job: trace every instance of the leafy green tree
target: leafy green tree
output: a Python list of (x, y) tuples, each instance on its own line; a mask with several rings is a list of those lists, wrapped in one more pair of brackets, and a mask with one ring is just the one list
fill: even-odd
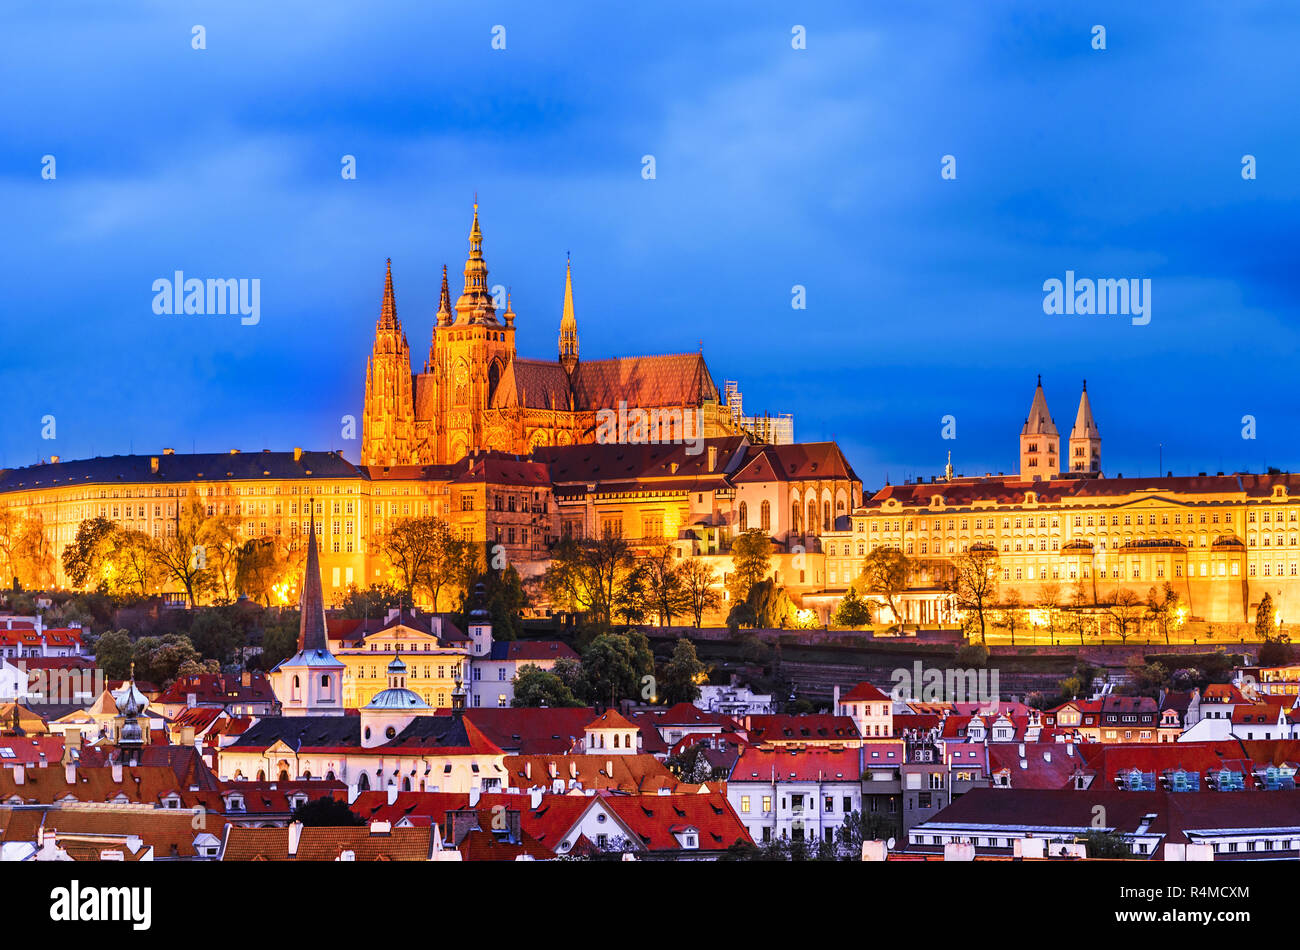
[(1255, 631), (1257, 638), (1263, 641), (1269, 641), (1276, 633), (1275, 612), (1273, 602), (1270, 594), (1265, 592), (1257, 607), (1255, 623)]
[(554, 604), (564, 610), (585, 614), (596, 627), (607, 630), (618, 610), (626, 604), (620, 593), (635, 570), (635, 560), (626, 541), (613, 535), (598, 539), (578, 540), (566, 537), (556, 544), (543, 581), (544, 588)]
[(296, 653), (300, 622), (298, 610), (285, 610), (280, 613), (279, 617), (263, 624), (261, 667), (266, 670), (274, 669), (277, 665)]
[(731, 550), (733, 569), (727, 581), (727, 586), (732, 600), (737, 603), (748, 601), (751, 588), (764, 579), (770, 570), (773, 547), (771, 538), (760, 529), (755, 528), (745, 531), (734, 539)]
[(700, 695), (698, 680), (706, 670), (706, 666), (699, 660), (693, 643), (688, 639), (682, 638), (676, 643), (671, 657), (664, 665), (658, 683), (659, 700), (668, 705), (674, 705), (678, 703), (693, 703)]
[(868, 601), (860, 597), (854, 588), (850, 587), (837, 606), (831, 618), (831, 624), (835, 626), (853, 628), (863, 627), (870, 624), (871, 620), (870, 607)]
[(642, 678), (653, 675), (653, 655), (644, 636), (633, 632), (626, 634), (611, 633), (599, 635), (587, 646), (582, 655), (581, 698), (588, 702), (614, 705), (623, 699), (642, 699)]
[(1129, 678), (1129, 689), (1133, 695), (1157, 698), (1160, 691), (1171, 686), (1170, 670), (1159, 662), (1145, 662), (1139, 657), (1133, 657), (1127, 667)]
[(1282, 666), (1294, 663), (1295, 651), (1288, 634), (1281, 633), (1269, 638), (1261, 647), (1258, 652), (1258, 661), (1261, 666)]
[(161, 637), (147, 637), (137, 640), (134, 647), (135, 670), (137, 678), (153, 683), (163, 688), (169, 686), (179, 674), (180, 667), (187, 661), (202, 663), (204, 658), (195, 648), (187, 636), (180, 634), (168, 634)]
[(107, 631), (94, 640), (93, 647), (96, 664), (108, 679), (124, 679), (128, 676), (133, 652), (133, 647), (129, 632), (123, 628), (115, 631)]
[(528, 602), (522, 579), (512, 564), (500, 569), (489, 569), (474, 576), (463, 589), (457, 620), (462, 629), (467, 628), (469, 619), (468, 614), (474, 607), (474, 589), (479, 582), (484, 585), (485, 604), (493, 626), (493, 639), (507, 641), (517, 640), (523, 631), (522, 616)]
[(198, 610), (191, 625), (189, 638), (194, 648), (205, 658), (215, 659), (222, 664), (229, 662), (238, 650), (246, 646), (248, 641), (248, 630), (232, 606), (218, 605)]
[(763, 628), (784, 628), (794, 612), (794, 605), (785, 589), (777, 584), (774, 579), (767, 579), (756, 582), (750, 589), (747, 603), (753, 611), (755, 626)]
[(360, 826), (366, 824), (366, 820), (352, 811), (346, 803), (330, 797), (323, 797), (300, 804), (295, 808), (290, 821), (300, 822), (307, 827), (339, 827)]
[(713, 780), (715, 776), (714, 770), (708, 761), (703, 744), (697, 742), (679, 753), (668, 757), (664, 763), (682, 782), (690, 784), (700, 784)]
[(342, 617), (349, 619), (384, 617), (389, 609), (410, 604), (410, 598), (399, 588), (390, 584), (377, 584), (361, 588), (350, 584), (339, 602)]
[(80, 522), (73, 542), (67, 545), (62, 554), (62, 565), (72, 587), (79, 588), (85, 587), (92, 578), (98, 580), (98, 574), (109, 541), (116, 530), (116, 525), (106, 517), (93, 517)]
[(561, 677), (552, 672), (531, 664), (526, 664), (519, 669), (514, 681), (514, 697), (512, 705), (516, 707), (578, 707), (582, 705)]
[(1083, 838), (1088, 858), (1131, 858), (1133, 855), (1130, 843), (1124, 836), (1113, 832), (1097, 831), (1089, 831)]

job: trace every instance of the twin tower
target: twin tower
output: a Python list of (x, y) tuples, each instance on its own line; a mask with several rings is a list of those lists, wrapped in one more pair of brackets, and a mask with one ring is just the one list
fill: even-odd
[[(1020, 436), (1020, 478), (1028, 480), (1042, 480), (1059, 476), (1063, 470), (1060, 455), (1060, 437), (1047, 406), (1040, 375), (1029, 413)], [(1073, 428), (1068, 441), (1068, 473), (1101, 473), (1101, 438), (1093, 417), (1085, 382), (1079, 403)]]

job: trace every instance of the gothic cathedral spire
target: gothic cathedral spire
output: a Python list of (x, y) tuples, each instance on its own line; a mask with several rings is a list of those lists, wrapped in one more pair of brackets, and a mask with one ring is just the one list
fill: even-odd
[(383, 465), (406, 464), (414, 462), (414, 407), (409, 347), (396, 310), (390, 259), (387, 265), (381, 313), (377, 323), (372, 355), (368, 362), (364, 403), (361, 461), (363, 465)]
[(563, 307), (559, 338), (559, 361), (567, 373), (571, 375), (579, 360), (579, 344), (576, 320), (573, 303), (571, 261), (566, 258), (566, 275)]

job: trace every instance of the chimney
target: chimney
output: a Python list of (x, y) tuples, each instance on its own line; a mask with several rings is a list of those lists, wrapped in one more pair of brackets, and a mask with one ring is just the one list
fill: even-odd
[(112, 781), (116, 784), (121, 784), (123, 780), (123, 768), (121, 762), (118, 761), (113, 763), (111, 767), (112, 771)]
[(607, 759), (605, 765), (605, 770), (608, 777), (612, 778), (613, 774), (613, 759)]
[(1021, 758), (1025, 757), (1026, 753), (1025, 742), (1020, 742), (1018, 748), (1018, 754)]
[(158, 474), (159, 468), (159, 457), (155, 456), (150, 458), (150, 468), (151, 474)]
[(195, 746), (195, 731), (193, 726), (182, 726), (180, 733), (180, 746)]
[(288, 856), (292, 857), (297, 855), (300, 840), (303, 828), (303, 823), (295, 821), (289, 824)]
[(717, 446), (708, 446), (708, 471), (712, 472), (716, 469), (717, 463)]
[(837, 683), (833, 689), (833, 702), (831, 710), (832, 715), (840, 715), (840, 689)]
[(187, 707), (193, 708), (193, 707), (197, 706), (197, 693), (191, 692), (186, 694), (187, 702)]
[(387, 804), (391, 806), (395, 804), (398, 798), (399, 790), (396, 785), (389, 785), (387, 789)]
[(64, 735), (64, 747), (62, 761), (65, 765), (75, 762), (76, 758), (73, 753), (75, 752), (79, 753), (81, 746), (81, 732), (77, 729), (68, 729)]
[(481, 788), (477, 787), (471, 787), (468, 793), (468, 805), (471, 809), (478, 805), (481, 795)]
[(577, 766), (576, 762), (571, 759), (569, 763), (569, 773), (571, 778), (578, 778), (578, 773)]
[(387, 835), (391, 833), (392, 827), (391, 822), (383, 821), (375, 821), (370, 823), (369, 832), (372, 835)]
[(525, 768), (524, 773), (526, 779), (531, 780), (531, 761), (525, 761)]
[(1052, 759), (1052, 754), (1050, 750), (1048, 750), (1043, 752), (1043, 758), (1046, 763), (1051, 763)]
[(302, 453), (302, 447), (294, 447), (293, 452), (293, 457), (295, 462), (301, 461)]
[(540, 807), (545, 789), (538, 787), (534, 787), (529, 790), (530, 806), (534, 810)]
[(244, 671), (241, 675), (241, 685), (244, 687), (251, 687), (251, 671)]
[(174, 455), (174, 448), (163, 448), (163, 455)]
[(65, 764), (65, 781), (67, 785), (74, 786), (76, 782), (77, 769), (75, 763), (69, 762)]
[(231, 449), (230, 451), (230, 455), (235, 455), (240, 454), (240, 450), (238, 449)]
[(12, 767), (13, 781), (15, 785), (23, 785), (25, 782), (25, 767), (22, 765), (16, 765)]
[(57, 464), (60, 460), (60, 456), (56, 455), (51, 455), (50, 460), (50, 464)]

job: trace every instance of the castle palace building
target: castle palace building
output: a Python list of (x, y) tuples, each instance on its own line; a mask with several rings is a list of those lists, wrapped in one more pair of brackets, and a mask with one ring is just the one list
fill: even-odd
[(556, 360), (520, 359), (515, 348), (515, 315), (507, 294), (504, 312), (499, 314), (490, 289), (476, 202), (463, 275), (463, 290), (453, 306), (444, 265), (439, 305), (423, 370), (412, 373), (409, 343), (397, 314), (390, 260), (372, 354), (366, 369), (361, 464), (378, 466), (449, 464), (477, 451), (497, 451), (522, 455), (538, 448), (597, 442), (599, 410), (643, 410), (653, 418), (675, 421), (688, 438), (734, 435), (736, 428), (701, 353), (580, 360), (571, 266), (567, 266)]

